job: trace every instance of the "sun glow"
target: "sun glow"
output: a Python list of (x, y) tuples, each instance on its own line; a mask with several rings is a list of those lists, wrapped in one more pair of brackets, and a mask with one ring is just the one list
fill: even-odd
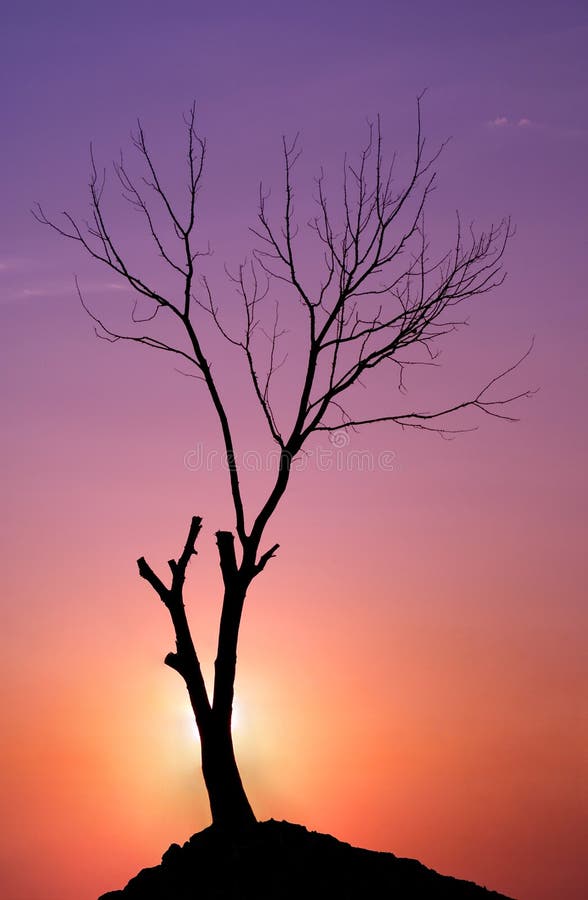
[(238, 701), (234, 701), (233, 705), (232, 714), (232, 729), (233, 733), (241, 733), (243, 729), (243, 721), (242, 706)]
[[(233, 734), (242, 734), (244, 730), (244, 717), (242, 704), (238, 701), (234, 701), (232, 713), (232, 730)], [(187, 733), (191, 740), (195, 739), (199, 741), (199, 735), (197, 725), (192, 710), (188, 707), (182, 714), (182, 718), (185, 723)]]

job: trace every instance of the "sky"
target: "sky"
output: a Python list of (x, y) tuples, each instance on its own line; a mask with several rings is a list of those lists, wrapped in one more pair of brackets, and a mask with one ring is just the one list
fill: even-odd
[[(468, 327), (444, 340), (441, 368), (410, 373), (408, 398), (423, 407), (468, 393), (535, 347), (509, 383), (514, 390), (539, 389), (515, 409), (517, 424), (478, 418), (478, 429), (449, 440), (388, 425), (362, 430), (338, 446), (317, 439), (267, 532), (281, 549), (251, 590), (240, 638), (235, 738), (243, 779), (258, 818), (288, 819), (365, 847), (393, 852), (524, 900), (581, 900), (588, 888), (584, 853), (587, 834), (586, 510), (587, 160), (588, 142), (587, 13), (583, 2), (417, 2), (201, 4), (24, 2), (4, 12), (0, 47), (1, 137), (0, 272), (2, 643), (3, 736), (0, 747), (4, 833), (0, 853), (0, 882), (5, 900), (90, 900), (116, 887), (209, 822), (195, 733), (181, 680), (161, 663), (174, 642), (164, 609), (137, 576), (135, 560), (143, 554), (157, 567), (179, 550), (191, 515), (204, 516), (199, 556), (191, 565), (188, 608), (206, 676), (210, 680), (221, 594), (213, 531), (233, 525), (217, 425), (200, 382), (180, 376), (164, 353), (97, 340), (75, 293), (76, 274), (92, 307), (123, 322), (132, 305), (117, 279), (32, 218), (30, 208), (39, 200), (48, 213), (86, 215), (90, 141), (99, 164), (108, 166), (121, 150), (134, 166), (129, 136), (139, 116), (174, 197), (183, 191), (182, 115), (194, 100), (208, 155), (200, 202), (199, 240), (215, 252), (202, 263), (220, 307), (235, 321), (235, 296), (222, 271), (250, 255), (260, 179), (270, 188), (274, 214), (279, 215), (282, 135), (301, 134), (295, 187), (302, 212), (312, 201), (313, 177), (323, 166), (335, 197), (344, 154), (358, 153), (369, 119), (381, 115), (385, 152), (406, 172), (414, 147), (417, 96), (424, 90), (423, 126), (429, 148), (447, 140), (427, 221), (433, 246), (451, 246), (456, 211), (479, 229), (510, 214), (517, 230), (505, 253), (506, 283), (470, 305)], [(205, 331), (237, 437), (248, 509), (253, 509), (272, 478), (266, 438), (245, 394), (242, 361)], [(148, 275), (161, 276), (148, 236), (120, 204), (111, 178), (105, 196), (120, 242)], [(389, 382), (373, 378), (365, 404), (390, 397)], [(282, 383), (285, 417), (296, 353)], [(350, 462), (352, 452), (371, 454), (363, 471)]]

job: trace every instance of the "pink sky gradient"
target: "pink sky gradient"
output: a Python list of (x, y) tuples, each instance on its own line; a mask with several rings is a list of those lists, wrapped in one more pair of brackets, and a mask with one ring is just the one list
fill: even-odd
[[(0, 670), (3, 690), (1, 891), (4, 900), (94, 900), (209, 822), (197, 746), (181, 681), (161, 664), (173, 641), (165, 613), (137, 576), (135, 561), (143, 553), (157, 566), (176, 553), (192, 514), (205, 518), (199, 556), (190, 569), (191, 617), (207, 675), (211, 674), (220, 590), (213, 532), (233, 525), (224, 470), (190, 467), (196, 448), (221, 449), (215, 421), (200, 384), (177, 374), (164, 354), (97, 341), (74, 292), (74, 272), (96, 310), (129, 302), (114, 278), (32, 219), (29, 209), (39, 199), (49, 212), (87, 212), (88, 142), (105, 165), (124, 147), (138, 114), (173, 191), (182, 188), (181, 116), (195, 98), (209, 153), (201, 202), (200, 239), (215, 249), (207, 265), (219, 304), (236, 304), (221, 269), (250, 253), (259, 178), (280, 193), (280, 138), (300, 131), (304, 153), (295, 175), (301, 210), (309, 201), (313, 174), (324, 164), (335, 192), (343, 154), (360, 149), (367, 118), (381, 113), (386, 147), (407, 167), (414, 144), (415, 98), (425, 87), (424, 130), (431, 147), (451, 136), (439, 163), (439, 187), (430, 202), (429, 232), (440, 251), (451, 242), (456, 210), (480, 229), (510, 213), (518, 229), (504, 259), (509, 278), (499, 290), (471, 304), (469, 328), (446, 339), (440, 369), (415, 373), (407, 382), (416, 406), (469, 392), (521, 356), (535, 336), (534, 352), (510, 382), (514, 390), (540, 387), (533, 399), (516, 406), (517, 425), (483, 419), (478, 430), (450, 441), (389, 426), (360, 431), (338, 457), (325, 439), (310, 446), (332, 453), (330, 464), (297, 473), (266, 537), (282, 548), (254, 586), (245, 614), (239, 663), (237, 744), (243, 776), (258, 818), (289, 818), (356, 844), (417, 858), (440, 871), (476, 881), (523, 900), (581, 900), (587, 893), (586, 455), (588, 130), (587, 13), (582, 2), (413, 3), (311, 4), (224, 4), (222, 13), (195, 2), (106, 3), (25, 2), (5, 14), (0, 42), (2, 109), (0, 236), (0, 353), (3, 583)], [(211, 338), (240, 453), (268, 446), (236, 392), (242, 381), (241, 360)], [(112, 212), (120, 238), (151, 275), (159, 271), (139, 224), (119, 207), (112, 184)], [(262, 470), (244, 472), (245, 491), (255, 506), (272, 475)], [(348, 471), (349, 450), (373, 452), (372, 471)], [(375, 378), (369, 402), (389, 396), (386, 380)]]

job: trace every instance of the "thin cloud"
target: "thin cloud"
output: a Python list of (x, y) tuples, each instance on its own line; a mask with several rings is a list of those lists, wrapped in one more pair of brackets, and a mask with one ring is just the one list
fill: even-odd
[(25, 297), (53, 296), (60, 292), (56, 291), (58, 290), (47, 288), (44, 289), (40, 288), (25, 288), (20, 292), (20, 296)]
[[(1, 299), (14, 302), (19, 300), (44, 298), (67, 297), (73, 293), (73, 285), (71, 281), (61, 282), (50, 281), (43, 284), (30, 284), (15, 290), (10, 296), (5, 296)], [(84, 293), (91, 294), (102, 294), (117, 293), (125, 290), (125, 286), (114, 282), (89, 282), (83, 285)], [(6, 260), (0, 260), (0, 271), (4, 269)], [(6, 269), (12, 268), (9, 264)]]
[(491, 127), (504, 129), (521, 128), (528, 128), (534, 125), (533, 121), (527, 117), (522, 117), (512, 120), (505, 116), (499, 115), (488, 123)]
[(14, 257), (5, 257), (0, 259), (0, 272), (5, 272), (18, 271), (30, 266), (32, 261), (30, 259)]

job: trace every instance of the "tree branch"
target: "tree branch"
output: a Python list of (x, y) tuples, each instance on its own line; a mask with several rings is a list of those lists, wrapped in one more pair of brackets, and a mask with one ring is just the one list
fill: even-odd
[(169, 589), (155, 573), (143, 556), (137, 562), (140, 576), (146, 580), (156, 592), (169, 611), (174, 629), (176, 642), (176, 652), (168, 653), (165, 658), (165, 664), (178, 672), (185, 680), (198, 725), (205, 727), (209, 718), (211, 709), (199, 661), (193, 641), (184, 606), (183, 591), (187, 566), (192, 556), (196, 554), (195, 543), (201, 529), (202, 518), (196, 516), (192, 518), (183, 550), (177, 560), (170, 559), (168, 563), (172, 574), (172, 581)]

